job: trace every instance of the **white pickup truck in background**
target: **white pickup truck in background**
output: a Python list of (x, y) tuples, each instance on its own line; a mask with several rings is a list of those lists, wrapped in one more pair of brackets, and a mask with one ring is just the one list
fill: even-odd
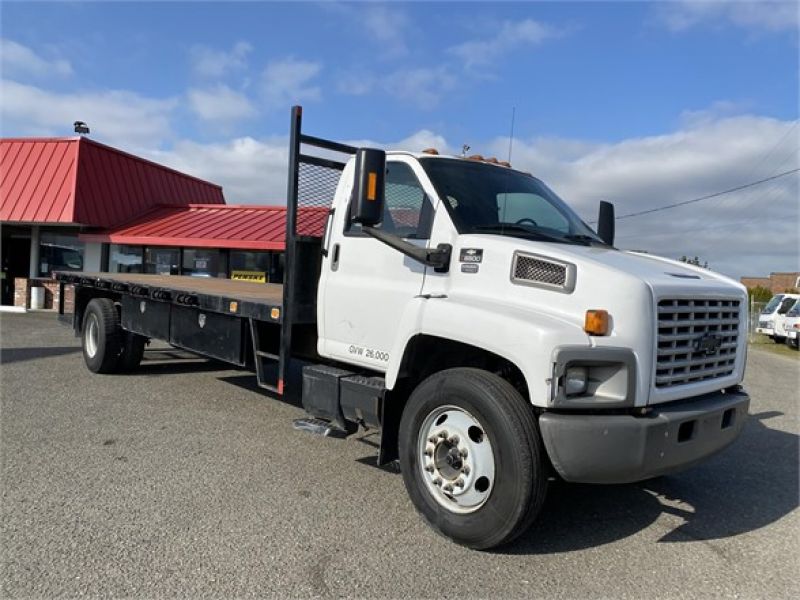
[(798, 298), (784, 314), (775, 316), (775, 339), (783, 339), (788, 346), (797, 350), (800, 339), (800, 298)]
[(783, 329), (781, 322), (784, 316), (800, 298), (800, 294), (783, 293), (774, 295), (761, 311), (756, 329), (756, 332), (770, 337), (776, 343), (783, 343), (786, 339), (786, 335)]

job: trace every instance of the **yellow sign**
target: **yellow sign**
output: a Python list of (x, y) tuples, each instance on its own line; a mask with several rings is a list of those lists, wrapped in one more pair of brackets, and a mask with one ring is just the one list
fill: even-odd
[(231, 279), (236, 280), (247, 281), (257, 283), (267, 283), (266, 272), (255, 271), (235, 270), (231, 272)]

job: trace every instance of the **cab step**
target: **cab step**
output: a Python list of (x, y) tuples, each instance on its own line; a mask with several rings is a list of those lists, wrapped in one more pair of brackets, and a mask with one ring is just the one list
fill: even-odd
[(342, 438), (347, 436), (348, 432), (338, 428), (332, 422), (318, 418), (308, 417), (294, 420), (293, 425), (294, 429), (326, 437), (331, 437)]

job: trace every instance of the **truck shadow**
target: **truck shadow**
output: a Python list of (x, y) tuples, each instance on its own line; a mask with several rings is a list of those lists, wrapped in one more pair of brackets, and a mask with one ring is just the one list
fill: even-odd
[(547, 554), (591, 548), (623, 539), (644, 530), (665, 513), (684, 519), (682, 524), (665, 531), (658, 541), (667, 543), (722, 539), (762, 528), (779, 520), (800, 505), (798, 486), (798, 456), (800, 436), (767, 427), (763, 422), (782, 413), (753, 414), (740, 439), (709, 462), (678, 475), (663, 477), (635, 484), (614, 486), (595, 486), (560, 483), (554, 485), (535, 525), (517, 541), (497, 552), (509, 554)]
[(4, 348), (0, 349), (0, 364), (7, 364), (32, 360), (81, 352), (81, 346), (55, 346), (51, 347), (33, 347), (11, 348)]

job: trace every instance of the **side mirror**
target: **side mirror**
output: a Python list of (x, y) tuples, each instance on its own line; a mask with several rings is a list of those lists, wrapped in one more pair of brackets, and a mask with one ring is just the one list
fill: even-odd
[(608, 245), (613, 246), (615, 234), (615, 215), (614, 206), (612, 203), (605, 201), (601, 201), (599, 208), (598, 225), (597, 232), (600, 238)]
[(382, 150), (366, 148), (359, 148), (356, 153), (355, 170), (355, 179), (350, 208), (350, 220), (363, 226), (374, 227), (382, 222), (385, 199), (385, 187), (386, 153)]

